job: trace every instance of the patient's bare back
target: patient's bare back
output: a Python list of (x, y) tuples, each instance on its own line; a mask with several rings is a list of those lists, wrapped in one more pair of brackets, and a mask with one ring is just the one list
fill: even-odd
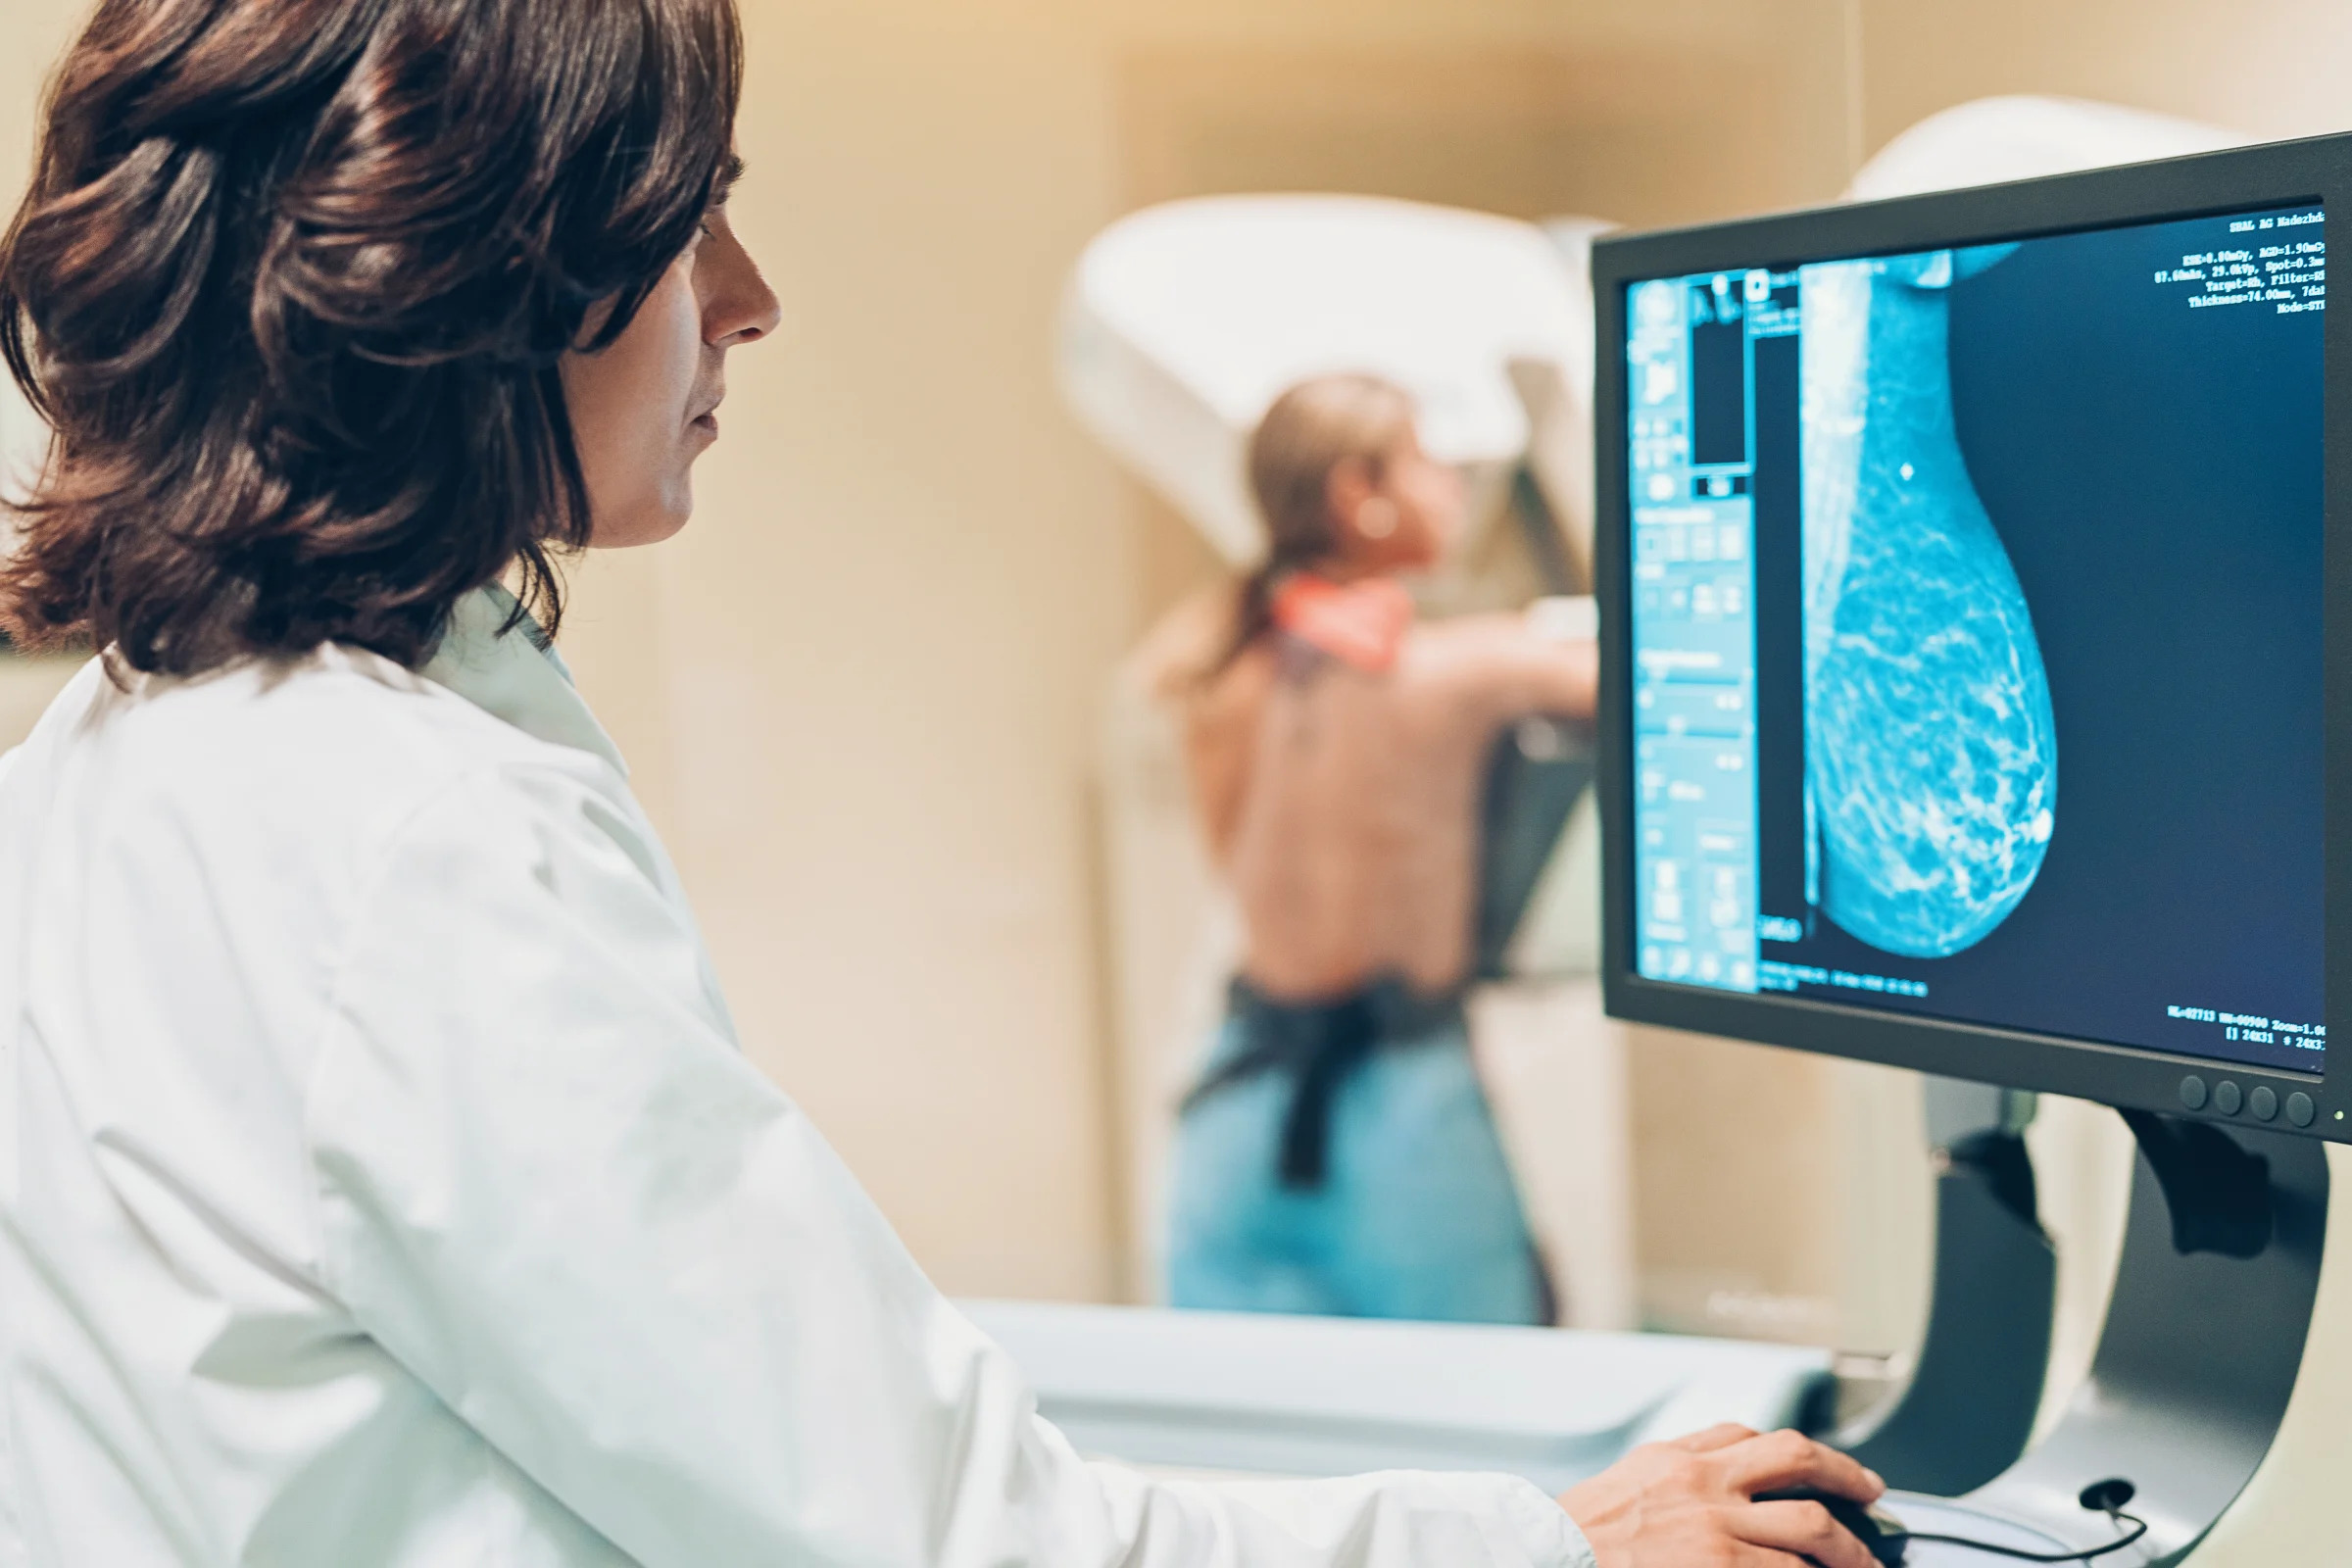
[(1592, 646), (1544, 641), (1515, 615), (1476, 616), (1414, 628), (1385, 673), (1358, 668), (1280, 633), (1259, 640), (1209, 681), (1193, 703), (1187, 737), (1196, 792), (1213, 853), (1238, 895), (1249, 933), (1244, 972), (1269, 995), (1303, 1000), (1342, 994), (1379, 976), (1396, 974), (1427, 994), (1447, 992), (1464, 980), (1470, 957), (1480, 791), (1489, 751), (1503, 725), (1532, 711), (1589, 715), (1593, 682)]

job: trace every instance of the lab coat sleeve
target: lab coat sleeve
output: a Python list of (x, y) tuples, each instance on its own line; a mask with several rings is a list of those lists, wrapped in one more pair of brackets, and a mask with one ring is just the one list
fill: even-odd
[(638, 815), (597, 778), (554, 767), (512, 767), (452, 786), (395, 835), (357, 918), (306, 1103), (322, 1276), (359, 1324), (497, 1449), (643, 1568), (805, 1564), (890, 1568), (1592, 1568), (1588, 1546), (1562, 1511), (1524, 1481), (1402, 1473), (1331, 1482), (1221, 1485), (1168, 1481), (1083, 1459), (1046, 1423), (1013, 1364), (937, 1294), (809, 1121), (736, 1050), (689, 919), (662, 888), (663, 864)]

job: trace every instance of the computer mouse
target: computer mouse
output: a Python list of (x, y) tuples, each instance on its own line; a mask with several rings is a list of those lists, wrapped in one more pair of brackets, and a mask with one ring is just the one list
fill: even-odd
[(1911, 1534), (1899, 1519), (1885, 1511), (1817, 1489), (1800, 1487), (1753, 1494), (1753, 1501), (1809, 1501), (1821, 1503), (1840, 1526), (1856, 1537), (1884, 1568), (1898, 1568), (1905, 1560)]

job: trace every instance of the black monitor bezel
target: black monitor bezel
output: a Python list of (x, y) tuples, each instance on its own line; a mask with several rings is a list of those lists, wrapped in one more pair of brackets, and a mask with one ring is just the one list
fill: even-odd
[[(2099, 1102), (2352, 1143), (2352, 1064), (2335, 1074), (2345, 1089), (2332, 1093), (2326, 1076), (1927, 1017), (1779, 994), (1743, 994), (1646, 980), (1634, 970), (1630, 516), (1626, 337), (1627, 284), (1650, 279), (1919, 251), (2316, 204), (2340, 222), (2352, 220), (2352, 133), (1967, 189), (1599, 240), (1592, 255), (1595, 310), (1595, 580), (1600, 609), (1599, 800), (1603, 828), (1603, 989), (1607, 1011), (1618, 1018)], [(2327, 955), (2325, 980), (2329, 1040), (2344, 1039), (2352, 1004), (2352, 719), (2343, 709), (2352, 688), (2352, 551), (2335, 547), (2352, 489), (2352, 400), (2334, 395), (2335, 382), (2352, 363), (2352, 312), (2326, 316), (2324, 581)], [(2183, 1104), (2182, 1080), (2193, 1074), (2210, 1085), (2270, 1086), (2280, 1102), (2299, 1091), (2317, 1102), (2312, 1127), (2296, 1129), (2282, 1113), (2269, 1123)]]

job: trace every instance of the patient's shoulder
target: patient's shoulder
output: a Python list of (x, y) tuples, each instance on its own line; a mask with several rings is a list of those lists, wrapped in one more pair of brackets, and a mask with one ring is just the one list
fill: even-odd
[(1162, 614), (1124, 662), (1124, 673), (1156, 701), (1187, 706), (1212, 693), (1225, 667), (1235, 632), (1235, 588), (1226, 583), (1194, 593)]

